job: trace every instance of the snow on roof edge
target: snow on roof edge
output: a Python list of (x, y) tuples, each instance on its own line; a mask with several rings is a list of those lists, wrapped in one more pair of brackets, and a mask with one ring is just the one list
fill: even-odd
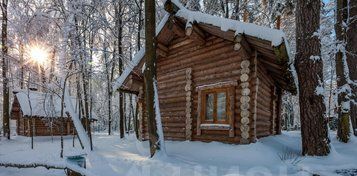
[[(189, 21), (195, 21), (198, 23), (203, 23), (212, 25), (218, 27), (223, 31), (228, 31), (230, 30), (235, 31), (236, 34), (244, 34), (272, 42), (272, 46), (278, 46), (284, 42), (285, 35), (283, 31), (266, 27), (261, 26), (251, 23), (247, 23), (235, 20), (220, 17), (211, 15), (196, 11), (191, 11), (185, 8), (181, 8), (175, 15), (183, 18)], [(176, 5), (177, 1), (171, 0)]]

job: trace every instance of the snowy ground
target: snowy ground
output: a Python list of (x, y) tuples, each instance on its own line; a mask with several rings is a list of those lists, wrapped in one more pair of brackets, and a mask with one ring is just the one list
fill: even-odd
[[(335, 138), (335, 134), (331, 133), (333, 149), (332, 153), (326, 157), (305, 157), (299, 156), (300, 152), (300, 132), (284, 132), (282, 135), (264, 138), (253, 144), (247, 145), (236, 145), (224, 144), (216, 142), (207, 143), (199, 142), (166, 142), (168, 157), (158, 157), (153, 159), (149, 159), (148, 142), (137, 142), (134, 137), (130, 136), (121, 141), (118, 136), (108, 136), (104, 134), (98, 134), (94, 135), (94, 140), (95, 150), (88, 155), (87, 164), (88, 169), (93, 175), (104, 176), (119, 176), (123, 175), (128, 176), (148, 175), (158, 176), (162, 175), (165, 176), (170, 175), (174, 176), (185, 175), (195, 176), (208, 175), (212, 176), (223, 175), (227, 176), (240, 175), (310, 175), (314, 174), (323, 175), (352, 175), (357, 174), (357, 141), (354, 137), (351, 143), (345, 144), (339, 143)], [(1, 138), (0, 145), (0, 162), (25, 163), (38, 162), (52, 164), (62, 164), (66, 161), (59, 159), (60, 143), (59, 138), (55, 138), (53, 143), (49, 137), (35, 137), (35, 150), (30, 150), (30, 138), (16, 136), (10, 142)], [(0, 167), (0, 176), (65, 176), (64, 171), (60, 170), (47, 170), (43, 168), (29, 169), (21, 169)], [(65, 155), (80, 152), (80, 146), (76, 143), (74, 149), (72, 146), (72, 138), (68, 136), (65, 140)], [(340, 174), (336, 174), (337, 169)]]

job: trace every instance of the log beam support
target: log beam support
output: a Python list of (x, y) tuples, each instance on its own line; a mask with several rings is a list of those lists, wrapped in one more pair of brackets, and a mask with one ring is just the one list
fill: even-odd
[(250, 127), (250, 118), (251, 114), (249, 109), (250, 109), (249, 105), (251, 100), (250, 96), (251, 92), (249, 82), (249, 78), (250, 68), (249, 70), (250, 64), (250, 60), (246, 59), (241, 62), (241, 74), (240, 79), (241, 83), (240, 84), (242, 88), (241, 95), (241, 104), (240, 108), (241, 114), (240, 112), (241, 119), (241, 123), (240, 127), (241, 133), (241, 138), (240, 143), (243, 144), (247, 144), (249, 143), (250, 133), (249, 135)]
[(192, 138), (192, 70), (191, 68), (187, 68), (186, 71), (186, 83), (185, 87), (186, 97), (186, 110), (185, 108), (186, 115), (186, 119), (185, 124), (186, 122), (185, 132), (186, 140), (191, 140)]
[(186, 27), (185, 33), (186, 35), (187, 36), (191, 38), (195, 41), (199, 41), (200, 44), (204, 44), (205, 42), (205, 36), (204, 32), (200, 29), (199, 28), (197, 25), (192, 24), (192, 22), (187, 22)]
[(234, 44), (235, 42), (234, 49), (237, 51), (241, 49), (243, 47), (248, 54), (251, 54), (253, 50), (252, 49), (249, 44), (246, 40), (244, 36), (241, 34), (236, 34), (233, 40)]

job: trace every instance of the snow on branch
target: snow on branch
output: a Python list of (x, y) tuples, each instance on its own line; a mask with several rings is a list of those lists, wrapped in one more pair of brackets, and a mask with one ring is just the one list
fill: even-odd
[(84, 148), (86, 151), (90, 151), (91, 146), (90, 144), (88, 135), (87, 135), (83, 126), (79, 118), (79, 114), (75, 111), (73, 103), (70, 98), (68, 91), (68, 89), (65, 89), (64, 97), (65, 109), (70, 115), (72, 119), (74, 125), (80, 139), (81, 143), (83, 143), (84, 147)]
[(20, 163), (4, 162), (0, 162), (0, 167), (6, 167), (20, 168), (18, 169), (25, 168), (32, 168), (43, 167), (47, 169), (55, 169), (66, 170), (68, 169), (76, 172), (81, 174), (82, 175), (90, 176), (94, 176), (96, 175), (83, 168), (79, 166), (73, 165), (75, 164), (63, 163), (47, 163), (49, 162), (43, 163)]

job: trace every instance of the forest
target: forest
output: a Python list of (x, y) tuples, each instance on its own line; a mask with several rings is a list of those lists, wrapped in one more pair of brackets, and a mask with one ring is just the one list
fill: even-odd
[(357, 1), (353, 0), (21, 0), (0, 0), (1, 14), (1, 66), (2, 78), (0, 84), (0, 176), (35, 175), (73, 176), (90, 175), (237, 175), (332, 175), (353, 176), (357, 173)]

